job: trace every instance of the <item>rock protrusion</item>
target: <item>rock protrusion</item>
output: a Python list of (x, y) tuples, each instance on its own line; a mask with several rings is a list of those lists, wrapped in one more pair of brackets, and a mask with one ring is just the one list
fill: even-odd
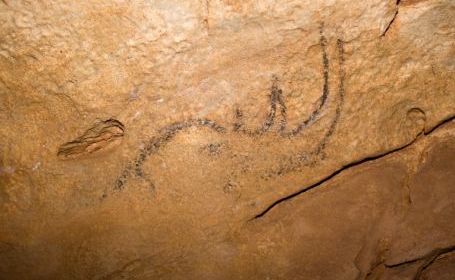
[(99, 151), (109, 149), (119, 144), (124, 135), (125, 126), (120, 121), (113, 119), (109, 119), (98, 123), (91, 128), (87, 130), (84, 134), (77, 138), (60, 146), (57, 155), (59, 158), (64, 160), (69, 159), (73, 159), (83, 157)]

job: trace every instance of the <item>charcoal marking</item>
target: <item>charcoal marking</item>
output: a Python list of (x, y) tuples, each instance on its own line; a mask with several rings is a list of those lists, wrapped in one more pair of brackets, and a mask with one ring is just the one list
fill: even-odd
[[(267, 132), (273, 127), (277, 113), (277, 106), (280, 107), (279, 113), (281, 117), (278, 133), (284, 137), (291, 137), (296, 136), (316, 120), (321, 113), (327, 103), (329, 95), (329, 69), (330, 63), (327, 51), (327, 40), (323, 33), (323, 28), (321, 25), (320, 32), (320, 44), (322, 51), (323, 77), (323, 82), (322, 93), (318, 101), (318, 106), (310, 113), (309, 117), (298, 124), (296, 128), (286, 132), (287, 119), (286, 108), (282, 92), (278, 85), (278, 78), (274, 76), (272, 80), (272, 84), (269, 97), (269, 111), (266, 118), (261, 126), (253, 131), (245, 128), (243, 117), (243, 113), (238, 107), (235, 111), (235, 121), (233, 125), (232, 132), (242, 133), (248, 136), (253, 137), (259, 136)], [(200, 128), (205, 127), (219, 133), (224, 133), (228, 130), (210, 119), (194, 119), (189, 121), (177, 122), (167, 126), (160, 130), (159, 135), (149, 140), (145, 147), (140, 150), (135, 160), (127, 165), (115, 182), (114, 186), (114, 190), (119, 191), (123, 189), (129, 176), (135, 176), (144, 180), (154, 189), (153, 181), (146, 177), (142, 169), (142, 166), (146, 159), (168, 143), (180, 132), (192, 127)], [(341, 109), (344, 102), (344, 55), (343, 42), (338, 40), (337, 45), (339, 60), (339, 74), (340, 78), (338, 90), (339, 100), (336, 109), (335, 115), (327, 131), (315, 150), (309, 153), (301, 153), (297, 158), (297, 162), (291, 165), (298, 165), (316, 155), (322, 155), (322, 159), (326, 157), (323, 153), (329, 139), (335, 130), (336, 126), (341, 115)], [(275, 173), (280, 176), (294, 168), (281, 168)]]
[(211, 143), (209, 144), (204, 146), (200, 148), (200, 152), (208, 155), (213, 157), (219, 155), (224, 147), (224, 144), (222, 143)]
[(344, 83), (345, 79), (345, 74), (344, 65), (345, 61), (344, 54), (344, 42), (338, 38), (337, 42), (337, 46), (339, 62), (339, 69), (338, 67), (339, 75), (338, 95), (339, 101), (337, 105), (334, 118), (328, 130), (324, 136), (317, 151), (318, 154), (322, 153), (323, 156), (322, 158), (325, 158), (325, 154), (323, 154), (324, 149), (325, 150), (327, 143), (329, 139), (333, 134), (337, 125), (341, 115), (341, 111), (344, 104), (345, 87)]
[[(223, 133), (227, 130), (222, 126), (218, 125), (215, 121), (206, 119), (195, 119), (182, 122), (176, 122), (160, 130), (159, 136), (151, 139), (139, 152), (135, 160), (125, 168), (118, 179), (116, 180), (114, 188), (116, 190), (122, 190), (127, 180), (128, 176), (132, 175), (145, 179), (144, 172), (143, 174), (142, 166), (148, 156), (158, 151), (162, 147), (172, 140), (177, 134), (179, 132), (192, 127), (205, 127), (213, 130), (219, 133)], [(153, 185), (153, 184), (150, 180), (150, 184)]]
[(277, 105), (280, 105), (280, 111), (281, 119), (279, 127), (280, 136), (286, 137), (297, 136), (304, 129), (314, 122), (321, 113), (327, 103), (329, 95), (329, 60), (327, 52), (327, 40), (324, 36), (322, 26), (320, 29), (320, 44), (322, 51), (323, 77), (323, 84), (322, 93), (318, 101), (318, 106), (311, 112), (309, 116), (298, 124), (297, 127), (286, 133), (287, 118), (286, 111), (287, 110), (283, 96), (282, 91), (278, 86), (278, 78), (274, 76), (272, 84), (271, 92), (269, 96), (269, 112), (261, 127), (253, 131), (249, 130), (244, 127), (243, 116), (243, 112), (237, 108), (235, 112), (235, 116), (234, 131), (238, 131), (250, 136), (256, 136), (261, 135), (268, 131), (274, 124), (277, 111)]
[(277, 109), (277, 102), (280, 106), (280, 112), (283, 119), (281, 126), (282, 128), (285, 121), (286, 107), (283, 101), (282, 94), (282, 90), (278, 86), (278, 78), (273, 76), (272, 86), (270, 90), (269, 101), (269, 111), (266, 118), (263, 123), (260, 127), (253, 131), (250, 130), (245, 127), (243, 119), (243, 113), (238, 107), (235, 112), (235, 116), (236, 120), (233, 127), (233, 131), (237, 132), (241, 132), (249, 136), (256, 136), (261, 135), (270, 130), (270, 128), (274, 125)]
[[(338, 39), (337, 42), (338, 57), (339, 61), (338, 71), (339, 75), (338, 94), (338, 102), (333, 119), (332, 120), (326, 133), (313, 151), (297, 153), (297, 157), (288, 159), (288, 161), (276, 170), (272, 170), (266, 173), (263, 179), (269, 179), (274, 176), (280, 176), (294, 170), (303, 164), (314, 165), (317, 159), (322, 160), (326, 158), (324, 151), (330, 138), (333, 134), (341, 116), (341, 111), (344, 105), (345, 86), (344, 82), (345, 78), (344, 62), (345, 64), (344, 51), (344, 44), (342, 40)], [(328, 87), (324, 86), (324, 93), (321, 97), (321, 103), (325, 103), (325, 100), (327, 100), (329, 91)], [(320, 113), (321, 106), (307, 119), (307, 121), (311, 120)], [(328, 74), (329, 65), (327, 62), (326, 69)], [(328, 75), (327, 77), (327, 86), (328, 84)]]

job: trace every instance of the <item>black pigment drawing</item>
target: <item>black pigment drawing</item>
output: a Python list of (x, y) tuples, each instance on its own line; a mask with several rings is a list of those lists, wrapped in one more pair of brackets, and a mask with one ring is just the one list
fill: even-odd
[[(322, 92), (314, 109), (309, 116), (298, 123), (295, 128), (287, 129), (287, 110), (282, 91), (279, 86), (279, 80), (277, 76), (273, 77), (269, 97), (269, 106), (268, 113), (261, 126), (253, 130), (246, 128), (244, 124), (244, 113), (239, 109), (235, 109), (235, 121), (232, 128), (224, 127), (209, 119), (192, 119), (171, 124), (166, 126), (159, 131), (158, 135), (150, 139), (143, 148), (139, 150), (135, 159), (127, 165), (115, 182), (114, 186), (114, 190), (119, 191), (124, 188), (129, 178), (133, 176), (144, 180), (154, 190), (153, 181), (144, 174), (142, 167), (144, 163), (150, 155), (154, 154), (161, 148), (173, 140), (177, 134), (193, 127), (200, 128), (207, 128), (219, 134), (235, 133), (253, 137), (260, 137), (274, 126), (278, 117), (278, 134), (283, 137), (295, 137), (316, 121), (327, 106), (328, 100), (330, 93), (329, 85), (330, 61), (327, 52), (327, 41), (321, 27), (320, 34), (320, 45), (322, 53), (323, 79)], [(324, 153), (328, 140), (334, 132), (341, 115), (344, 99), (344, 79), (345, 75), (344, 66), (344, 49), (342, 40), (338, 40), (337, 45), (339, 64), (338, 74), (339, 78), (337, 103), (335, 112), (326, 131), (315, 148), (299, 155), (284, 166), (278, 170), (275, 170), (273, 175), (281, 175), (306, 162), (311, 158), (323, 159), (325, 157)]]

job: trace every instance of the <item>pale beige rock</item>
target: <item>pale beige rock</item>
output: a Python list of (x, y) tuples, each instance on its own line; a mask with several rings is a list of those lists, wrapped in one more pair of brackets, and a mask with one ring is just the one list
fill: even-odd
[(454, 185), (455, 47), (455, 4), (451, 0), (279, 1), (194, 0), (118, 1), (20, 1), (4, 0), (0, 2), (0, 232), (0, 275), (9, 279), (407, 279), (420, 275), (429, 279), (450, 276), (455, 233), (452, 221), (455, 216)]

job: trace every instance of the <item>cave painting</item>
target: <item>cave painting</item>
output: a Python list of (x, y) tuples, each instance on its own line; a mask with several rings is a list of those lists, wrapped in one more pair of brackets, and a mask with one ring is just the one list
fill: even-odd
[[(279, 86), (279, 78), (275, 76), (272, 78), (269, 97), (269, 106), (268, 113), (261, 126), (255, 129), (250, 129), (245, 126), (243, 120), (243, 113), (239, 108), (235, 109), (235, 121), (230, 128), (223, 126), (212, 120), (203, 118), (191, 119), (170, 124), (160, 129), (158, 135), (150, 139), (138, 152), (136, 158), (129, 163), (114, 182), (113, 191), (120, 191), (125, 188), (129, 180), (132, 176), (143, 180), (153, 189), (155, 188), (153, 180), (144, 174), (143, 165), (148, 157), (156, 153), (162, 148), (173, 140), (177, 134), (182, 133), (190, 128), (206, 128), (220, 134), (241, 135), (248, 137), (267, 137), (263, 135), (276, 125), (278, 126), (277, 134), (284, 138), (298, 137), (303, 131), (314, 123), (321, 115), (328, 105), (328, 101), (331, 94), (329, 89), (330, 67), (330, 60), (327, 51), (327, 40), (321, 27), (319, 44), (321, 49), (323, 70), (322, 75), (323, 79), (322, 92), (315, 107), (307, 117), (299, 122), (294, 128), (287, 128), (287, 110), (282, 91)], [(292, 160), (293, 163), (273, 171), (274, 175), (281, 175), (293, 169), (294, 167), (325, 158), (324, 151), (329, 139), (333, 133), (340, 118), (344, 100), (344, 80), (345, 76), (344, 63), (344, 49), (342, 40), (337, 40), (338, 64), (338, 75), (339, 79), (337, 87), (337, 97), (332, 99), (336, 102), (335, 111), (328, 126), (316, 146), (310, 150), (298, 153), (294, 153), (298, 156)]]

